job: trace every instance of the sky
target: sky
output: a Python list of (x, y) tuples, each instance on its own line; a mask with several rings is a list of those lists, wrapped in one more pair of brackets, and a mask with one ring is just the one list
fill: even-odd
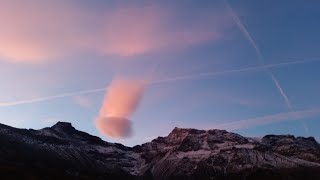
[[(320, 142), (320, 25), (317, 21), (320, 17), (320, 3), (315, 0), (306, 2), (298, 0), (270, 1), (219, 0), (197, 1), (192, 0), (178, 1), (162, 1), (48, 0), (0, 0), (0, 123), (20, 128), (39, 129), (53, 125), (59, 121), (71, 122), (75, 128), (100, 137), (109, 142), (118, 142), (128, 146), (132, 146), (149, 141), (159, 136), (167, 136), (175, 127), (205, 129), (224, 129), (251, 137), (261, 137), (267, 134), (292, 134), (296, 136), (313, 136)], [(98, 120), (121, 114), (124, 123), (129, 122), (130, 134), (111, 134), (100, 128)], [(131, 108), (118, 110), (120, 106), (128, 106)], [(107, 122), (104, 126), (111, 127)]]

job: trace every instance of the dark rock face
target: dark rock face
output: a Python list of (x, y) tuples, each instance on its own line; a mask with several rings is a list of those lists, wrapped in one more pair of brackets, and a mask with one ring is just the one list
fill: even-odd
[(69, 123), (59, 122), (52, 127), (39, 130), (18, 129), (0, 124), (0, 167), (1, 179), (98, 179), (114, 178), (139, 179), (305, 179), (320, 179), (320, 146), (312, 137), (306, 138), (287, 135), (267, 135), (259, 141), (222, 130), (203, 130), (175, 128), (167, 137), (159, 137), (148, 143), (130, 148), (122, 145), (105, 142), (99, 138), (77, 130)]
[(317, 142), (313, 137), (303, 138), (305, 137), (299, 137), (295, 138), (294, 136), (288, 135), (287, 136), (283, 135), (276, 136), (274, 135), (268, 135), (262, 138), (262, 144), (264, 144), (271, 148), (269, 150), (280, 154), (285, 156), (289, 156), (306, 160), (313, 162), (320, 163), (320, 152), (319, 150), (320, 146)]
[[(197, 179), (253, 179), (257, 178), (274, 179), (298, 179), (301, 177), (309, 178), (320, 177), (319, 169), (318, 156), (320, 149), (319, 145), (314, 139), (289, 136), (277, 136), (271, 135), (263, 137), (261, 142), (250, 138), (246, 138), (234, 133), (231, 133), (224, 130), (210, 130), (206, 131), (191, 129), (182, 129), (176, 128), (166, 137), (160, 137), (149, 143), (134, 147), (133, 150), (140, 154), (142, 158), (147, 160), (140, 173), (145, 175), (150, 174), (156, 179), (163, 179), (185, 177), (191, 177)], [(288, 153), (285, 149), (289, 149), (293, 152)], [(300, 175), (308, 172), (306, 175)]]
[(37, 131), (35, 130), (17, 129), (2, 125), (0, 128), (0, 141), (1, 145), (0, 152), (0, 172), (4, 172), (11, 179), (11, 175), (19, 176), (12, 178), (37, 179), (77, 178), (103, 178), (115, 176), (131, 177), (131, 170), (136, 160), (127, 151), (131, 149), (121, 145), (108, 143), (103, 141), (99, 138), (77, 130), (68, 123), (60, 122), (50, 128), (45, 128)]

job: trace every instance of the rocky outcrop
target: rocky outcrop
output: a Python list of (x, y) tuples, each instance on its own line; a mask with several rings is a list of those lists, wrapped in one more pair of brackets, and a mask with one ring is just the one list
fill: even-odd
[(175, 128), (166, 138), (159, 137), (151, 142), (133, 148), (148, 162), (141, 168), (141, 173), (151, 174), (158, 179), (165, 179), (169, 177), (179, 177), (183, 176), (207, 178), (222, 178), (231, 177), (231, 175), (236, 175), (242, 178), (247, 178), (248, 174), (258, 171), (267, 172), (281, 172), (285, 170), (311, 169), (320, 167), (318, 159), (318, 154), (320, 150), (319, 144), (312, 138), (306, 138), (289, 136), (291, 141), (287, 141), (288, 136), (281, 136), (269, 135), (264, 137), (261, 142), (255, 140), (251, 138), (246, 138), (234, 133), (231, 133), (224, 130), (208, 130), (208, 131), (192, 129), (185, 129)]
[(258, 141), (253, 138), (248, 138), (223, 130), (202, 130), (175, 128), (167, 137), (159, 137), (147, 143), (130, 148), (119, 144), (105, 142), (99, 138), (77, 130), (69, 123), (59, 122), (51, 127), (38, 130), (17, 129), (0, 124), (0, 171), (4, 178), (12, 179), (16, 178), (31, 179), (55, 179), (59, 178), (76, 179), (103, 179), (112, 177), (134, 179), (175, 179), (179, 178), (200, 179), (295, 179), (320, 178), (320, 146), (312, 137), (306, 138), (287, 135), (267, 135)]

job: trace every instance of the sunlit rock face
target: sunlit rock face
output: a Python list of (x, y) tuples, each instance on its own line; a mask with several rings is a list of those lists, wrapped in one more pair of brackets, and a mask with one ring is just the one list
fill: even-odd
[(293, 156), (300, 159), (308, 160), (308, 161), (320, 163), (320, 156), (319, 145), (316, 140), (312, 137), (305, 138), (303, 137), (299, 137), (295, 138), (294, 136), (290, 135), (268, 135), (262, 138), (262, 144), (267, 145), (265, 146), (270, 147), (270, 151), (276, 152), (282, 155), (287, 156)]
[(239, 179), (320, 179), (320, 173), (320, 146), (312, 137), (306, 138), (287, 135), (268, 135), (262, 138), (248, 138), (222, 130), (203, 130), (176, 128), (166, 137), (159, 137), (147, 143), (130, 148), (119, 144), (109, 143), (89, 134), (77, 130), (69, 123), (59, 122), (54, 126), (37, 130), (18, 129), (0, 124), (0, 171), (5, 179), (29, 178), (34, 179), (103, 179), (110, 178), (147, 179)]
[[(224, 130), (203, 130), (176, 128), (166, 137), (159, 137), (151, 142), (138, 146), (134, 147), (134, 150), (140, 153), (147, 162), (141, 173), (151, 174), (158, 179), (162, 179), (168, 177), (180, 177), (182, 176), (219, 179), (231, 178), (232, 179), (250, 179), (249, 176), (256, 177), (260, 177), (279, 178), (289, 176), (293, 174), (292, 179), (296, 176), (300, 178), (300, 173), (305, 174), (299, 169), (311, 169), (312, 174), (317, 174), (314, 169), (320, 168), (319, 159), (320, 145), (314, 139), (290, 136), (291, 141), (287, 141), (288, 136), (280, 136), (270, 135), (266, 136), (261, 139), (244, 137), (237, 134), (228, 132)], [(293, 146), (296, 147), (290, 151), (296, 152), (289, 154), (278, 150), (288, 149)], [(288, 143), (278, 143), (283, 141)], [(267, 176), (273, 174), (275, 176)], [(312, 157), (312, 162), (309, 158)], [(291, 173), (296, 172), (297, 174)]]

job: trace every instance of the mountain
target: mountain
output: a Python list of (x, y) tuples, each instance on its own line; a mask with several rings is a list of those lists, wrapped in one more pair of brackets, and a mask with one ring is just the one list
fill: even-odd
[(253, 179), (320, 179), (320, 146), (313, 137), (306, 138), (287, 135), (267, 135), (260, 139), (248, 138), (223, 130), (203, 130), (176, 128), (166, 137), (159, 137), (147, 143), (133, 147), (127, 147), (121, 144), (105, 142), (99, 138), (77, 130), (70, 123), (59, 122), (53, 126), (38, 130), (28, 129), (19, 129), (0, 124), (0, 173), (2, 179), (99, 179), (117, 178), (128, 179)]

